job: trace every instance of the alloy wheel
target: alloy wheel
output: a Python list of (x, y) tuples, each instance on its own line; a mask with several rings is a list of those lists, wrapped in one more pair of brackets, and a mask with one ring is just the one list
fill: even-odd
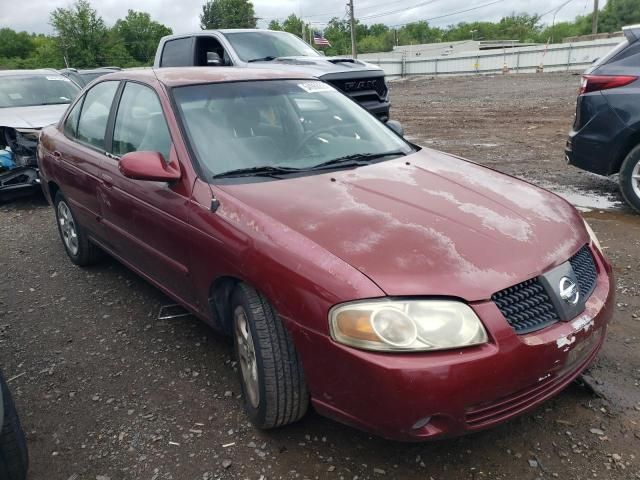
[(58, 218), (58, 222), (60, 227), (60, 231), (66, 248), (73, 256), (77, 256), (79, 249), (79, 244), (76, 225), (68, 205), (64, 201), (60, 201), (57, 208)]
[(238, 306), (235, 310), (234, 315), (234, 320), (235, 335), (240, 365), (242, 373), (242, 379), (245, 388), (245, 392), (252, 407), (257, 409), (260, 399), (257, 364), (255, 348), (250, 328), (245, 310), (242, 306)]
[(640, 159), (635, 165), (632, 172), (631, 178), (631, 182), (633, 190), (635, 195), (640, 199)]

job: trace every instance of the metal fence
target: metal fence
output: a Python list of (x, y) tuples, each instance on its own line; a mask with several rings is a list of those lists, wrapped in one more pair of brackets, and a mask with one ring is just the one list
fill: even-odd
[(505, 72), (528, 73), (542, 70), (546, 72), (583, 70), (599, 58), (605, 55), (620, 42), (622, 38), (611, 38), (591, 41), (537, 46), (498, 50), (466, 52), (462, 52), (445, 57), (419, 58), (385, 58), (382, 52), (378, 58), (369, 53), (363, 60), (378, 65), (384, 69), (388, 78), (395, 78), (418, 75), (427, 75), (431, 76), (446, 75), (481, 74)]

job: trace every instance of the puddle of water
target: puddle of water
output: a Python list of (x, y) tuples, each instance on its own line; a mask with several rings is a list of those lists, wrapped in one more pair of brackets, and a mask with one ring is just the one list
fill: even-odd
[(576, 191), (563, 186), (555, 185), (546, 185), (543, 187), (549, 190), (564, 198), (575, 206), (579, 210), (583, 212), (590, 212), (594, 210), (620, 210), (624, 206), (622, 202), (609, 196), (586, 191)]

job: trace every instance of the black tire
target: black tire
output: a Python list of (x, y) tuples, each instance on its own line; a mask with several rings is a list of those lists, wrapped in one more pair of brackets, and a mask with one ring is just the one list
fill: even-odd
[[(258, 429), (271, 429), (292, 423), (303, 417), (307, 410), (309, 399), (302, 367), (291, 338), (274, 309), (264, 297), (251, 287), (241, 283), (234, 290), (231, 301), (231, 311), (233, 318), (233, 329), (234, 343), (245, 407), (248, 417)], [(240, 359), (236, 315), (237, 309), (242, 309), (246, 317), (255, 350), (257, 369), (259, 400), (257, 406), (253, 406), (248, 396), (246, 381)]]
[(628, 154), (623, 163), (619, 175), (620, 189), (623, 197), (626, 201), (636, 212), (640, 213), (640, 196), (634, 189), (634, 182), (638, 182), (639, 180), (633, 178), (633, 172), (640, 162), (640, 145), (638, 145)]
[[(96, 263), (102, 256), (102, 251), (94, 244), (90, 241), (86, 232), (80, 223), (79, 224), (65, 196), (59, 190), (55, 196), (54, 203), (56, 222), (61, 240), (67, 254), (73, 263), (79, 266), (87, 266)], [(72, 251), (65, 241), (61, 219), (61, 212), (60, 214), (61, 203), (68, 209), (69, 214), (73, 220), (74, 229), (77, 236), (77, 251)]]
[(14, 403), (6, 383), (0, 373), (0, 387), (2, 392), (2, 396), (4, 412), (3, 424), (0, 433), (0, 479), (5, 480), (22, 480), (26, 479), (28, 467), (28, 452), (25, 437), (15, 407)]

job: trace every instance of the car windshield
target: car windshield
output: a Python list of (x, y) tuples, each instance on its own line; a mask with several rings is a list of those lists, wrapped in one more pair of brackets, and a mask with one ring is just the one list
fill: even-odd
[(365, 162), (378, 161), (411, 153), (414, 149), (410, 145), (356, 103), (327, 84), (316, 80), (271, 80), (205, 84), (173, 88), (173, 94), (191, 146), (199, 161), (212, 177), (244, 170), (266, 170), (280, 174), (312, 170), (326, 166), (333, 168), (357, 166)]
[(79, 91), (79, 87), (70, 80), (62, 75), (52, 73), (44, 75), (20, 75), (0, 76), (0, 108), (58, 104), (69, 104), (75, 98)]
[(259, 60), (267, 60), (280, 57), (293, 56), (321, 56), (318, 52), (294, 35), (284, 32), (262, 31), (260, 32), (236, 32), (224, 34), (241, 60), (247, 62)]

